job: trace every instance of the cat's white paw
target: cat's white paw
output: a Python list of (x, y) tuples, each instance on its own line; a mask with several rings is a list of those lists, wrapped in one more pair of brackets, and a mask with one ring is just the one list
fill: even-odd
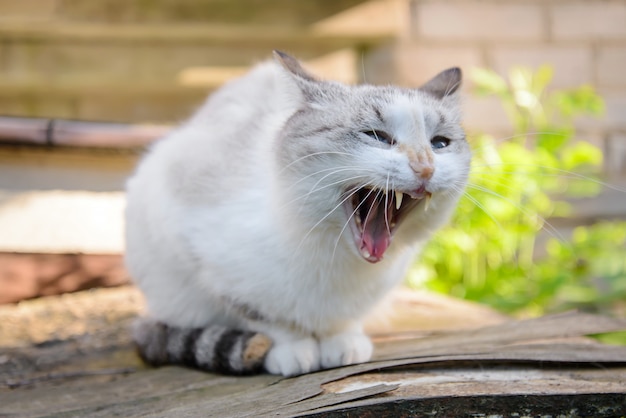
[(373, 350), (373, 346), (371, 340), (365, 335), (361, 333), (350, 332), (335, 335), (320, 341), (320, 346), (321, 364), (322, 368), (331, 368), (370, 361)]
[(299, 340), (288, 342), (278, 344), (271, 348), (265, 359), (264, 366), (268, 373), (286, 376), (295, 376), (319, 370), (320, 366), (320, 354), (318, 342), (313, 337)]

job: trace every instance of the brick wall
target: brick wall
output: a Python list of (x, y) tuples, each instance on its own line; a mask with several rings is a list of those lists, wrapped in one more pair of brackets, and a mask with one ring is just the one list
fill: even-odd
[[(606, 114), (601, 120), (584, 120), (579, 123), (580, 135), (599, 143), (608, 151), (607, 168), (612, 172), (626, 173), (626, 43), (626, 0), (409, 0), (410, 20), (409, 29), (397, 43), (376, 49), (366, 59), (367, 79), (372, 82), (393, 82), (409, 85), (419, 85), (444, 67), (458, 65), (466, 70), (478, 66), (491, 68), (503, 74), (513, 65), (538, 66), (545, 63), (551, 64), (555, 70), (554, 86), (565, 88), (587, 83), (593, 85), (606, 101)], [(467, 128), (471, 131), (489, 132), (504, 137), (509, 127), (504, 114), (496, 100), (469, 98), (465, 107)]]
[[(626, 0), (357, 0), (293, 2), (289, 0), (271, 0), (260, 5), (251, 0), (245, 4), (257, 8), (241, 16), (242, 4), (216, 2), (208, 0), (191, 0), (181, 9), (174, 0), (155, 0), (149, 8), (142, 3), (113, 0), (92, 3), (75, 0), (0, 0), (0, 114), (132, 122), (175, 122), (187, 116), (203, 99), (208, 88), (181, 85), (180, 73), (190, 67), (244, 66), (268, 55), (272, 48), (284, 49), (309, 60), (325, 56), (338, 48), (335, 44), (322, 48), (320, 38), (293, 40), (305, 28), (319, 30), (331, 23), (335, 31), (356, 39), (348, 47), (371, 44), (372, 33), (381, 30), (397, 37), (384, 46), (369, 48), (362, 61), (356, 58), (356, 72), (370, 82), (419, 85), (445, 67), (460, 65), (466, 72), (472, 67), (488, 67), (504, 74), (513, 65), (538, 66), (547, 62), (555, 68), (554, 86), (565, 88), (587, 83), (594, 85), (607, 102), (606, 115), (600, 120), (585, 119), (579, 122), (580, 135), (601, 145), (607, 152), (607, 167), (610, 172), (626, 174)], [(500, 137), (508, 136), (509, 124), (497, 99), (469, 97), (465, 107), (465, 120), (469, 132), (488, 132)], [(248, 27), (238, 45), (228, 36), (213, 31), (215, 23), (236, 23), (237, 30)], [(277, 38), (267, 39), (267, 30), (276, 28), (277, 18), (284, 27)], [(198, 13), (190, 13), (191, 4), (198, 8)], [(394, 8), (401, 12), (397, 14), (385, 12)]]

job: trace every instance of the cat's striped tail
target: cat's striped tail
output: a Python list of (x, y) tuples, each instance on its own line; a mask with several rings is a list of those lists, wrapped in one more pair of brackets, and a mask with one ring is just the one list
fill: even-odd
[(257, 332), (236, 330), (221, 326), (213, 325), (203, 328), (187, 328), (170, 326), (146, 317), (137, 319), (133, 325), (133, 337), (139, 353), (143, 360), (149, 364), (157, 366), (169, 364), (177, 364), (208, 371), (238, 375), (258, 373), (262, 371), (264, 359), (272, 344), (271, 340), (266, 336)]

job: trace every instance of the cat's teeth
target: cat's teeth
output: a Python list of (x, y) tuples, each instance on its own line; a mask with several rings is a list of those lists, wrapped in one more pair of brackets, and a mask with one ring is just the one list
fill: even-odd
[(398, 210), (401, 206), (404, 194), (402, 192), (396, 191), (395, 190), (396, 202), (396, 210)]
[(427, 211), (429, 207), (431, 196), (431, 194), (426, 194), (424, 198), (424, 211)]

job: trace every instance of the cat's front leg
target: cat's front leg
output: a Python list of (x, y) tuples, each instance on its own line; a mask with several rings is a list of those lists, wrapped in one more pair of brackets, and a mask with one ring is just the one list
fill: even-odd
[(373, 351), (373, 346), (371, 340), (363, 333), (361, 325), (355, 325), (352, 327), (342, 332), (327, 336), (319, 339), (320, 349), (320, 364), (323, 369), (336, 367), (366, 362), (371, 359)]
[(264, 367), (269, 373), (287, 376), (295, 376), (319, 370), (320, 368), (320, 350), (318, 341), (312, 336), (305, 336), (280, 329), (264, 329), (263, 332), (273, 340), (273, 346), (267, 354), (264, 363)]
[(288, 342), (276, 344), (270, 349), (265, 359), (264, 365), (266, 370), (272, 374), (277, 374), (285, 376), (295, 376), (319, 370), (320, 366), (320, 355), (318, 342), (312, 338), (307, 338)]

